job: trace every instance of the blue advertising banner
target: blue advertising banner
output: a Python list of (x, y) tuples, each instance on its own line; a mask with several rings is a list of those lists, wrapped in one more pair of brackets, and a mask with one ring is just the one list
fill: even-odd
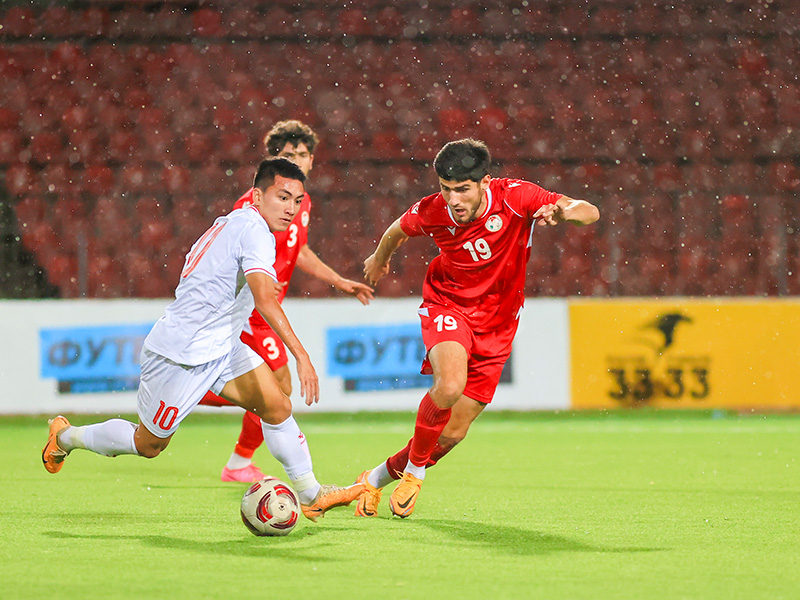
[(418, 323), (391, 325), (372, 325), (356, 327), (334, 327), (326, 329), (327, 374), (344, 378), (344, 389), (348, 391), (368, 391), (394, 389), (421, 388), (430, 387), (432, 379), (429, 375), (420, 375), (419, 370), (426, 353)]
[(139, 355), (145, 338), (152, 327), (152, 323), (85, 327), (53, 328), (39, 330), (41, 378), (53, 378), (57, 380), (59, 393), (83, 393), (136, 390), (139, 378)]

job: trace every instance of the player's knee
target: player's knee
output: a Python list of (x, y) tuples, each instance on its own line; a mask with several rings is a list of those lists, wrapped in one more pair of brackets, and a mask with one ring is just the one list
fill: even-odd
[(286, 396), (282, 396), (278, 398), (271, 399), (267, 404), (262, 414), (259, 414), (262, 420), (271, 425), (277, 425), (285, 421), (292, 415), (292, 407), (290, 399)]
[(462, 394), (465, 386), (464, 382), (457, 379), (442, 379), (435, 384), (430, 393), (433, 401), (441, 408), (452, 407)]
[(151, 443), (139, 441), (136, 441), (136, 448), (138, 455), (147, 458), (155, 458), (163, 451), (166, 445), (158, 443)]

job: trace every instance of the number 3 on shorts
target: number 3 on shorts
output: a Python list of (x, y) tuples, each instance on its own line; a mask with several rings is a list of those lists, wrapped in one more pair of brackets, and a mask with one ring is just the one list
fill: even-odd
[(272, 337), (267, 337), (263, 339), (262, 344), (266, 350), (267, 356), (270, 360), (276, 360), (280, 355), (280, 350), (274, 338)]
[(437, 333), (446, 330), (451, 331), (457, 329), (458, 325), (457, 321), (453, 316), (449, 315), (445, 315), (439, 314), (434, 318), (437, 328)]

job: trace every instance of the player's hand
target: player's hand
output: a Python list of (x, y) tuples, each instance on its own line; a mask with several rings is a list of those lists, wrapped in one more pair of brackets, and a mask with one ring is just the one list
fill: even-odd
[(564, 222), (566, 219), (563, 207), (557, 204), (549, 204), (541, 207), (534, 213), (533, 217), (538, 220), (538, 224), (544, 226), (550, 225), (551, 226)]
[(336, 284), (336, 288), (345, 293), (356, 297), (363, 305), (367, 305), (374, 299), (373, 288), (362, 283), (343, 278)]
[(379, 280), (389, 272), (389, 263), (383, 264), (378, 261), (374, 253), (364, 261), (364, 273), (366, 281), (371, 285), (375, 285)]
[(272, 291), (275, 298), (279, 297), (283, 289), (289, 282), (277, 282), (268, 277), (270, 283), (272, 284)]
[(296, 363), (301, 397), (305, 398), (305, 404), (309, 406), (319, 401), (319, 383), (317, 375), (313, 366), (307, 356), (298, 359)]

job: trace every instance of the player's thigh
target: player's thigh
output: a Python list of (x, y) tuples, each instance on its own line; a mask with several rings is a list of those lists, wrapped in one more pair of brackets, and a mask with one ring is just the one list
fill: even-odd
[(282, 391), (287, 397), (291, 397), (292, 389), (291, 372), (287, 364), (277, 369), (272, 369)]
[(435, 345), (428, 353), (428, 358), (432, 366), (434, 382), (432, 387), (452, 400), (451, 407), (458, 400), (464, 390), (467, 380), (469, 358), (466, 349), (457, 341), (442, 341)]
[(468, 364), (474, 340), (474, 336), (465, 318), (458, 312), (441, 306), (427, 305), (419, 309), (423, 339), (427, 352), (422, 368), (423, 373), (432, 373), (434, 377), (434, 384), (431, 389), (436, 399), (451, 407), (461, 395), (467, 380)]
[(288, 352), (283, 342), (277, 334), (269, 327), (254, 327), (251, 332), (243, 332), (241, 336), (242, 341), (260, 355), (269, 368), (274, 372), (284, 394), (291, 397), (292, 391), (291, 373), (288, 366)]
[(274, 373), (263, 362), (251, 370), (237, 376), (226, 383), (222, 389), (220, 395), (241, 407), (256, 414), (263, 420), (271, 424), (278, 424), (286, 420), (291, 414), (291, 403), (288, 397), (284, 394)]

